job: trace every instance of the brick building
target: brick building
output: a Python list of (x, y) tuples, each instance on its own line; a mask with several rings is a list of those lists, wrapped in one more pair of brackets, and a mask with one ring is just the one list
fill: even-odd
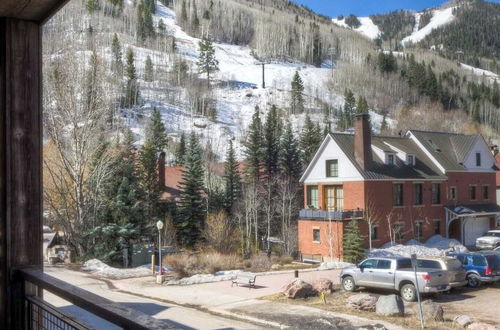
[(342, 258), (342, 239), (347, 222), (357, 220), (365, 239), (365, 247), (379, 247), (388, 242), (404, 242), (410, 239), (423, 241), (436, 234), (453, 237), (467, 245), (473, 245), (476, 238), (489, 229), (500, 225), (497, 220), (500, 210), (496, 200), (496, 185), (495, 160), (482, 136), (419, 131), (409, 131), (403, 136), (394, 137), (372, 136), (368, 114), (363, 114), (356, 117), (354, 134), (332, 133), (326, 137), (301, 179), (304, 186), (304, 209), (300, 211), (298, 226), (299, 249), (304, 259), (318, 260)]

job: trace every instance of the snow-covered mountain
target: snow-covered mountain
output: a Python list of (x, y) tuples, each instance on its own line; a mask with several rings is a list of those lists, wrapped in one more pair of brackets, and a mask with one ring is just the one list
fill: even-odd
[(438, 9), (432, 10), (432, 17), (429, 23), (424, 26), (419, 26), (420, 17), (421, 13), (415, 13), (416, 17), (416, 24), (413, 33), (402, 40), (402, 44), (404, 45), (408, 43), (416, 43), (421, 41), (435, 29), (436, 29), (452, 22), (455, 18), (452, 11), (457, 7), (448, 7), (450, 8)]
[[(375, 25), (370, 17), (358, 17), (358, 21), (359, 20), (361, 25), (357, 28), (353, 29), (356, 31), (369, 38), (373, 40), (379, 37), (381, 33), (381, 32), (377, 25)], [(348, 28), (348, 26), (345, 21), (345, 18), (344, 18), (340, 20), (337, 18), (333, 18), (332, 21), (336, 25)]]

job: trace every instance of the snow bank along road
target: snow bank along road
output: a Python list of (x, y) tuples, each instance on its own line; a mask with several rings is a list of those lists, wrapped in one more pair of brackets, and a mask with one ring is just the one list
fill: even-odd
[[(98, 295), (142, 312), (159, 319), (166, 320), (177, 325), (181, 329), (245, 329), (256, 328), (256, 325), (227, 318), (221, 317), (194, 309), (173, 304), (165, 303), (154, 300), (109, 290), (106, 284), (99, 280), (88, 277), (86, 274), (69, 270), (64, 268), (52, 267), (45, 267), (45, 272), (50, 275)], [(102, 330), (115, 329), (119, 328), (81, 309), (62, 299), (45, 291), (44, 296), (47, 301), (69, 314), (85, 322), (94, 328)]]

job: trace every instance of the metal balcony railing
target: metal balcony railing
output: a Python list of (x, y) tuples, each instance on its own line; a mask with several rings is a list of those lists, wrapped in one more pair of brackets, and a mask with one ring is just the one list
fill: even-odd
[(327, 219), (336, 220), (359, 219), (363, 217), (363, 210), (352, 210), (332, 211), (316, 210), (306, 209), (302, 209), (299, 213), (299, 219), (316, 219), (329, 220)]
[(22, 269), (15, 272), (17, 287), (14, 296), (17, 315), (16, 320), (20, 330), (82, 330), (93, 329), (92, 327), (64, 312), (43, 300), (42, 295), (43, 289), (104, 320), (123, 329), (139, 330), (154, 329), (175, 329), (180, 327), (165, 321), (156, 319), (150, 316), (77, 287), (49, 275), (38, 269)]

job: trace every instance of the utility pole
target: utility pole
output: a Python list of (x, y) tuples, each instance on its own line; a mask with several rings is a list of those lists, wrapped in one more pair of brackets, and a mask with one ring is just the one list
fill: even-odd
[(264, 89), (266, 88), (265, 79), (265, 64), (269, 64), (270, 63), (265, 61), (261, 61), (256, 64), (263, 66), (262, 67), (262, 88)]

